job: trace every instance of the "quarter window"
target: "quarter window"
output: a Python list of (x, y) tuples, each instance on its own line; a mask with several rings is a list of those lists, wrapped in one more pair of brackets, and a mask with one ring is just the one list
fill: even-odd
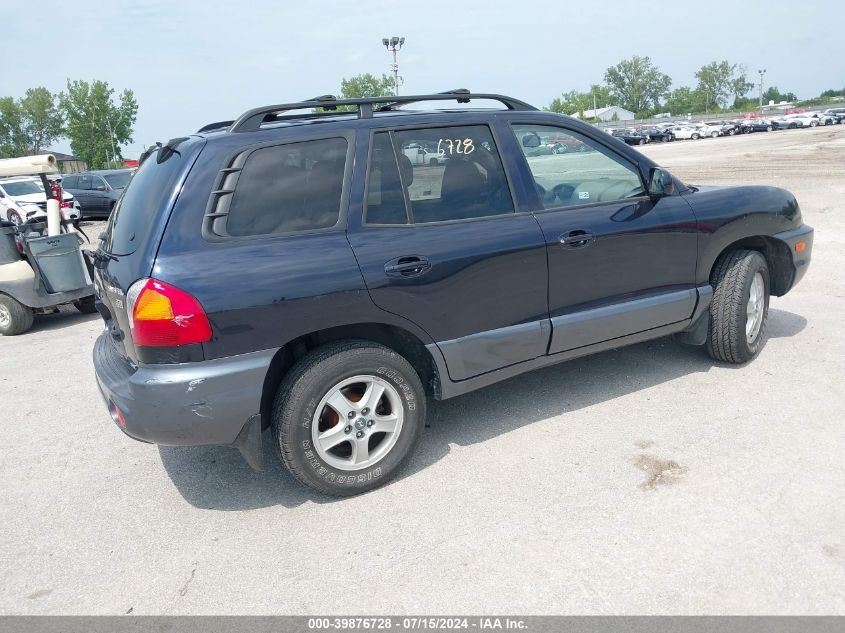
[(557, 127), (515, 124), (513, 130), (524, 154), (545, 208), (555, 208), (588, 204), (599, 202), (614, 202), (645, 195), (645, 189), (636, 166), (600, 143), (569, 130)]
[(251, 236), (304, 231), (328, 228), (338, 223), (347, 151), (347, 141), (340, 137), (260, 148), (250, 153), (239, 175), (229, 207), (225, 225), (226, 233), (231, 236)]
[(370, 224), (402, 224), (410, 222), (418, 224), (494, 216), (513, 212), (513, 203), (502, 164), (489, 128), (484, 125), (475, 125), (381, 132), (374, 135), (368, 182), (366, 222)]

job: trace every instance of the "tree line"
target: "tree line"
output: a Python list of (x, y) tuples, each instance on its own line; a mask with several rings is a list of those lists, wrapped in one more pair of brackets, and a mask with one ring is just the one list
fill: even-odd
[(122, 148), (133, 142), (132, 133), (137, 118), (138, 106), (132, 90), (125, 89), (115, 98), (115, 90), (105, 81), (68, 80), (66, 90), (56, 94), (43, 87), (30, 88), (17, 100), (10, 96), (0, 97), (0, 158), (4, 158), (43, 153), (60, 138), (69, 139), (72, 153), (93, 169), (121, 165), (123, 160)]
[[(582, 115), (585, 111), (612, 105), (616, 105), (635, 113), (637, 118), (647, 118), (661, 112), (676, 114), (716, 112), (728, 108), (735, 110), (754, 109), (758, 104), (758, 99), (748, 96), (757, 85), (749, 79), (745, 66), (725, 60), (712, 62), (701, 67), (695, 72), (696, 86), (682, 86), (672, 89), (672, 79), (666, 74), (647, 56), (632, 56), (605, 70), (602, 84), (594, 84), (586, 91), (572, 90), (553, 100), (546, 109), (556, 112)], [(798, 97), (792, 92), (781, 93), (777, 87), (771, 86), (763, 94), (763, 102), (795, 101)], [(835, 97), (834, 91), (828, 91), (821, 96)]]

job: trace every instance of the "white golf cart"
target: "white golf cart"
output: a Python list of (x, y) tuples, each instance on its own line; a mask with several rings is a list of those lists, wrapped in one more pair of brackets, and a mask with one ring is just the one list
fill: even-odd
[(60, 305), (72, 304), (82, 313), (96, 312), (92, 279), (92, 263), (83, 255), (81, 234), (76, 231), (71, 218), (62, 216), (59, 199), (47, 176), (58, 172), (55, 159), (51, 154), (12, 159), (0, 159), (0, 177), (13, 176), (36, 176), (40, 178), (47, 197), (46, 222), (42, 216), (20, 224), (0, 220), (0, 335), (14, 335), (24, 333), (32, 327), (35, 314), (47, 314), (57, 312)]

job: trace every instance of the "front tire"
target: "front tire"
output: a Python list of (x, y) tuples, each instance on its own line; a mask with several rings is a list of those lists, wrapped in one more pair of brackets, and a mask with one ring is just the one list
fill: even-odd
[(19, 226), (22, 224), (22, 220), (20, 216), (16, 211), (10, 210), (8, 213), (8, 220), (14, 224), (14, 225)]
[(752, 360), (762, 348), (764, 342), (770, 292), (770, 274), (766, 260), (759, 252), (739, 249), (725, 254), (718, 260), (711, 274), (711, 283), (714, 293), (710, 308), (710, 326), (707, 339), (707, 352), (716, 360), (736, 364), (741, 364)]
[(387, 347), (364, 340), (348, 340), (329, 343), (308, 353), (288, 373), (277, 391), (271, 421), (275, 446), (283, 463), (300, 482), (324, 494), (335, 496), (350, 496), (366, 492), (384, 484), (394, 477), (418, 441), (424, 425), (426, 406), (424, 390), (418, 375), (407, 360)]
[(0, 295), (0, 335), (7, 336), (12, 336), (21, 334), (31, 329), (34, 319), (33, 311), (8, 295)]

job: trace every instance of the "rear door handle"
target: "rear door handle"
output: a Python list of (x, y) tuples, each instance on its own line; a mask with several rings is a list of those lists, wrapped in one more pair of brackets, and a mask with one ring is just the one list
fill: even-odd
[(384, 265), (385, 274), (390, 277), (399, 277), (406, 278), (421, 275), (431, 269), (431, 263), (429, 259), (421, 256), (403, 256), (389, 261)]
[(562, 245), (572, 248), (576, 248), (586, 246), (594, 240), (595, 236), (588, 231), (579, 229), (570, 231), (560, 236), (559, 240)]

